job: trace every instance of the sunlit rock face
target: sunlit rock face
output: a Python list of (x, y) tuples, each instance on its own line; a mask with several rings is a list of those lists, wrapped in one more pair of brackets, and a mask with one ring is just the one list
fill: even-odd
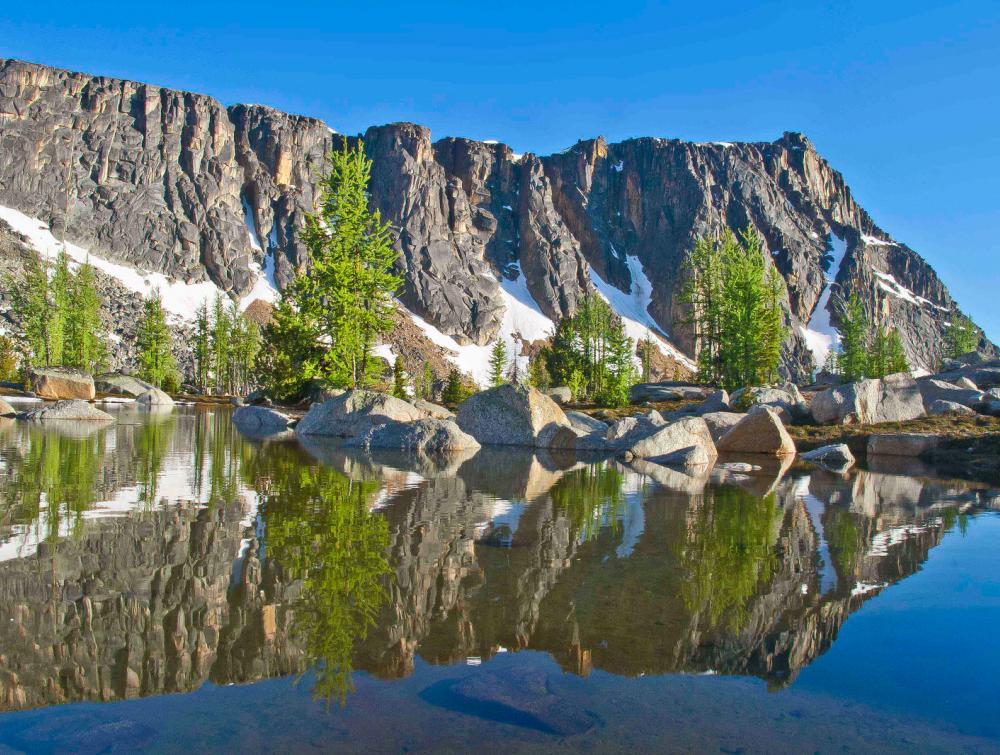
[(432, 663), (455, 663), (528, 648), (547, 652), (572, 674), (599, 669), (616, 674), (722, 673), (758, 676), (779, 688), (830, 647), (853, 610), (917, 570), (946, 532), (996, 499), (985, 489), (892, 472), (793, 472), (779, 460), (754, 473), (656, 474), (654, 464), (585, 463), (517, 449), (487, 449), (441, 458), (360, 452), (335, 445), (249, 442), (237, 434), (227, 412), (177, 409), (165, 416), (119, 413), (116, 424), (70, 434), (6, 421), (0, 433), (0, 707), (20, 709), (78, 700), (107, 701), (193, 690), (205, 683), (245, 683), (317, 670), (311, 681), (319, 697), (348, 697), (354, 669), (391, 679), (412, 673), (417, 657)]
[[(912, 365), (928, 367), (937, 360), (944, 326), (956, 305), (931, 267), (919, 255), (884, 232), (854, 200), (844, 180), (801, 134), (787, 133), (772, 143), (698, 143), (644, 137), (613, 144), (591, 138), (552, 156), (518, 155), (505, 145), (449, 137), (433, 142), (428, 128), (405, 122), (369, 128), (363, 136), (372, 163), (371, 203), (393, 227), (405, 283), (399, 297), (408, 309), (460, 343), (487, 344), (501, 328), (506, 305), (499, 281), (522, 276), (533, 306), (550, 319), (572, 312), (597, 280), (633, 294), (659, 327), (689, 355), (694, 345), (679, 300), (683, 261), (697, 238), (753, 225), (786, 284), (789, 333), (783, 353), (783, 373), (803, 378), (810, 368), (810, 343), (822, 342), (837, 325), (845, 298), (857, 293), (868, 312), (899, 328)], [(96, 254), (185, 281), (211, 281), (236, 296), (248, 293), (262, 270), (281, 288), (309, 263), (300, 233), (318, 198), (317, 182), (328, 152), (358, 138), (338, 136), (317, 119), (283, 113), (261, 105), (225, 106), (203, 95), (0, 59), (0, 204), (26, 213)]]

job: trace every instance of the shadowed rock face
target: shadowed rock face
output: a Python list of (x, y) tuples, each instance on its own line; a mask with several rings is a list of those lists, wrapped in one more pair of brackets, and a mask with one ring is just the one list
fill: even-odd
[[(890, 239), (854, 200), (841, 175), (831, 168), (803, 135), (788, 132), (774, 143), (704, 144), (646, 137), (608, 145), (600, 137), (547, 157), (514, 155), (506, 145), (451, 138), (432, 143), (429, 129), (406, 122), (369, 128), (363, 137), (373, 164), (371, 202), (395, 228), (405, 279), (401, 299), (410, 309), (461, 341), (489, 343), (501, 323), (504, 306), (497, 278), (523, 272), (530, 294), (549, 317), (572, 312), (590, 285), (591, 270), (626, 292), (635, 283), (626, 258), (634, 255), (652, 284), (651, 315), (686, 352), (693, 346), (678, 300), (683, 259), (698, 237), (754, 225), (786, 282), (789, 334), (782, 361), (787, 375), (804, 376), (810, 359), (798, 326), (809, 321), (824, 286), (824, 258), (831, 233), (845, 240), (847, 251), (830, 301), (835, 325), (847, 296), (857, 292), (868, 311), (899, 327), (911, 362), (928, 366), (937, 358), (944, 323), (956, 306), (932, 268), (911, 249)], [(327, 152), (344, 144), (321, 121), (250, 104), (226, 108), (207, 96), (0, 59), (0, 203), (33, 215), (93, 252), (185, 280), (209, 279), (237, 295), (250, 290), (257, 269), (272, 255), (277, 283), (284, 286), (308, 261), (299, 233), (317, 198), (316, 182)]]

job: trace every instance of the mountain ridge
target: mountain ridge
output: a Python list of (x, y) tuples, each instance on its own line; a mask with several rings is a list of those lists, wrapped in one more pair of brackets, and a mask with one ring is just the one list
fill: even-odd
[[(394, 227), (405, 282), (399, 298), (409, 311), (459, 347), (483, 347), (499, 336), (517, 353), (531, 350), (516, 323), (505, 281), (527, 291), (531, 306), (550, 321), (573, 311), (582, 296), (595, 290), (624, 302), (631, 313), (632, 336), (652, 331), (665, 357), (686, 365), (673, 347), (691, 356), (694, 342), (676, 297), (682, 283), (682, 261), (697, 237), (752, 225), (761, 234), (785, 283), (788, 333), (781, 366), (784, 375), (804, 380), (831, 339), (847, 296), (857, 292), (870, 315), (899, 328), (912, 365), (929, 368), (938, 360), (948, 319), (958, 308), (932, 267), (917, 252), (891, 238), (854, 199), (848, 184), (801, 133), (787, 132), (773, 142), (696, 142), (641, 136), (610, 144), (598, 136), (551, 155), (517, 154), (506, 144), (448, 136), (434, 141), (428, 128), (407, 121), (370, 127), (360, 136), (339, 135), (317, 117), (289, 114), (266, 105), (224, 105), (205, 95), (0, 58), (0, 203), (47, 223), (53, 231), (99, 255), (187, 282), (208, 280), (236, 298), (249, 294), (264, 276), (278, 289), (307, 267), (307, 254), (298, 233), (316, 198), (315, 180), (330, 149), (362, 137), (372, 164), (371, 202)], [(844, 248), (836, 270), (826, 269), (838, 241)]]

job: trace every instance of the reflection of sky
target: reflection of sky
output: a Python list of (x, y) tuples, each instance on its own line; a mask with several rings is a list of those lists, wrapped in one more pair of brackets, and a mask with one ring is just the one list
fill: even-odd
[(621, 558), (626, 558), (631, 555), (634, 548), (645, 529), (645, 518), (642, 503), (644, 496), (643, 492), (634, 492), (626, 495), (624, 513), (622, 524), (622, 541), (616, 549), (616, 557)]
[(810, 518), (819, 543), (818, 552), (818, 571), (821, 595), (837, 588), (837, 575), (832, 563), (822, 521), (822, 516), (825, 511), (825, 503), (809, 492), (810, 477), (806, 476), (796, 481), (795, 496), (802, 499)]

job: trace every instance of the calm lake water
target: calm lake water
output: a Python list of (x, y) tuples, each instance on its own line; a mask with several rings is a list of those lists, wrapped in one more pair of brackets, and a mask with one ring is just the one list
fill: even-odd
[(489, 450), (445, 461), (345, 452), (335, 445), (242, 439), (226, 410), (181, 408), (161, 415), (121, 406), (114, 426), (35, 427), (0, 421), (0, 751), (485, 751), (1000, 751), (1000, 494), (981, 485), (903, 474), (904, 468), (838, 474), (803, 468), (695, 477), (653, 466), (587, 462), (520, 451)]

